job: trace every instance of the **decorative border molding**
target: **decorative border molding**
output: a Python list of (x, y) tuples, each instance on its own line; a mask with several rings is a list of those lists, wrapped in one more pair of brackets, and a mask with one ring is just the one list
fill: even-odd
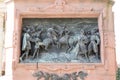
[(50, 73), (39, 71), (36, 72), (33, 74), (33, 77), (37, 77), (37, 80), (41, 80), (39, 79), (44, 78), (46, 80), (72, 80), (70, 79), (74, 80), (78, 80), (79, 77), (81, 80), (85, 80), (85, 77), (89, 76), (87, 75), (89, 74), (83, 71), (76, 72), (70, 73), (66, 73), (61, 76), (55, 73)]
[(16, 31), (14, 31), (13, 34), (13, 47), (16, 47), (17, 43), (17, 39), (18, 35)]
[(102, 10), (95, 10), (95, 8), (93, 7), (89, 7), (87, 6), (84, 8), (77, 7), (67, 4), (67, 1), (65, 0), (54, 0), (56, 1), (52, 4), (45, 7), (44, 8), (31, 6), (32, 7), (26, 7), (25, 11), (32, 12), (79, 12), (84, 14), (87, 13), (93, 13), (96, 12), (94, 13), (99, 12)]
[(105, 31), (104, 33), (104, 46), (107, 47), (108, 45), (108, 35)]

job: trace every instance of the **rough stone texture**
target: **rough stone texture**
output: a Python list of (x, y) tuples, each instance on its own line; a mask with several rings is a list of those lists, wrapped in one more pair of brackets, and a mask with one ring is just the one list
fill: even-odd
[(4, 48), (4, 34), (5, 28), (4, 30), (5, 26), (4, 24), (5, 22), (5, 9), (6, 11), (5, 4), (4, 3), (0, 1), (0, 76), (1, 76), (3, 72), (1, 71), (5, 71), (5, 65), (4, 67), (5, 63), (5, 59)]
[(2, 75), (3, 67), (3, 61), (4, 57), (1, 57), (1, 56), (5, 56), (3, 55), (4, 43), (4, 20), (5, 16), (4, 13), (5, 9), (4, 4), (0, 3), (0, 73), (0, 77)]
[[(4, 18), (3, 20), (3, 14), (0, 14), (0, 36), (1, 34), (0, 41), (0, 56), (4, 55), (2, 54), (3, 52), (3, 42), (4, 38), (3, 27), (3, 22)], [(0, 76), (2, 73), (2, 66), (0, 66)], [(0, 65), (2, 65), (2, 58), (0, 58)]]
[[(116, 72), (116, 63), (114, 37), (113, 15), (112, 10), (112, 4), (111, 0), (83, 0), (73, 0), (75, 1), (69, 0), (27, 0), (25, 3), (24, 0), (14, 0), (7, 2), (7, 13), (6, 32), (5, 40), (6, 58), (6, 73), (9, 75), (13, 75), (13, 80), (36, 80), (36, 78), (32, 76), (33, 73), (39, 70), (40, 71), (52, 73), (55, 73), (61, 75), (66, 73), (67, 72), (68, 74), (74, 72), (80, 71), (84, 71), (88, 73), (88, 76), (84, 79), (87, 80), (116, 80), (116, 76), (115, 78)], [(40, 63), (38, 64), (34, 63), (30, 63), (22, 64), (24, 63), (19, 63), (20, 51), (20, 38), (22, 26), (22, 18), (98, 18), (98, 23), (101, 39), (101, 63), (54, 63)], [(12, 70), (8, 70), (11, 69), (12, 67)]]

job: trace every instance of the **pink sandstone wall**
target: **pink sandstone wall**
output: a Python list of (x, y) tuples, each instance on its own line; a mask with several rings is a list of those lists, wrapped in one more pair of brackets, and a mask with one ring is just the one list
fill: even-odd
[(56, 0), (58, 2), (55, 2), (55, 0), (26, 0), (27, 1), (21, 0), (12, 0), (7, 2), (6, 1), (7, 7), (7, 13), (6, 32), (5, 42), (6, 54), (6, 74), (9, 75), (13, 75), (13, 80), (35, 80), (37, 79), (31, 75), (36, 71), (37, 71), (36, 64), (29, 63), (23, 64), (25, 63), (19, 63), (20, 49), (20, 39), (22, 23), (22, 18), (74, 18), (98, 18), (99, 28), (101, 39), (101, 56), (102, 62), (100, 63), (56, 63), (58, 64), (52, 63), (53, 64), (46, 63), (38, 64), (38, 70), (45, 71), (43, 72), (55, 73), (59, 75), (61, 75), (65, 73), (71, 73), (77, 71), (84, 71), (88, 73), (88, 76), (84, 79), (87, 80), (116, 80), (115, 76), (116, 72), (116, 63), (114, 37), (114, 27), (113, 22), (114, 22), (113, 18), (112, 5), (113, 2), (108, 0), (100, 0), (102, 1), (92, 0), (66, 0), (66, 1), (66, 3), (64, 3), (65, 0)]

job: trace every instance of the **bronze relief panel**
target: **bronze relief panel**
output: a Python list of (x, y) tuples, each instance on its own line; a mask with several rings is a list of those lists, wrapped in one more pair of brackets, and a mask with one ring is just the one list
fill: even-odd
[(38, 62), (43, 63), (77, 63), (97, 63), (101, 62), (100, 55), (100, 35), (98, 27), (98, 22), (97, 18), (23, 18), (22, 20), (22, 24), (21, 43), (21, 51), (20, 62), (25, 63), (34, 63)]

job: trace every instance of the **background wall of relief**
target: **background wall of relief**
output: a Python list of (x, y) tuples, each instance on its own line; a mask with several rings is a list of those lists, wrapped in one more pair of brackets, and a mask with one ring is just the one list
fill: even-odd
[[(41, 19), (37, 18), (39, 19), (25, 18), (27, 19), (23, 19), (22, 27), (21, 40), (21, 54), (20, 61), (23, 62), (75, 62), (86, 63), (84, 62), (90, 63), (88, 62), (95, 63), (100, 62), (100, 38), (98, 26), (98, 22), (97, 18), (92, 18), (88, 19), (82, 18), (57, 18)], [(25, 35), (28, 35), (30, 40), (29, 40), (25, 38), (29, 38)], [(28, 56), (26, 59), (26, 54), (28, 54)]]

